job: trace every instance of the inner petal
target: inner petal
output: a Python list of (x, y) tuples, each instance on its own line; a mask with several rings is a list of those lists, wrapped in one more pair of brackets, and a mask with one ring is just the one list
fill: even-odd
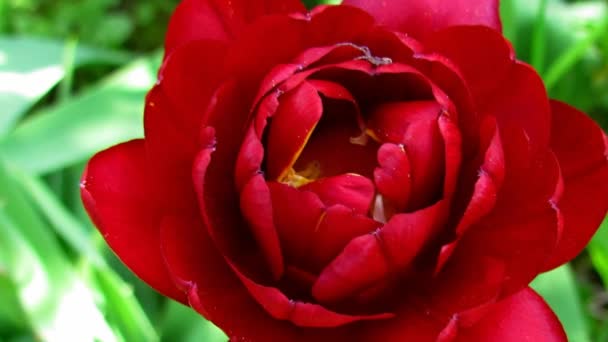
[(322, 178), (303, 186), (301, 190), (314, 192), (327, 207), (338, 204), (346, 207), (353, 212), (364, 215), (368, 213), (374, 196), (375, 190), (374, 185), (370, 179), (354, 174), (346, 174), (332, 177)]
[(379, 145), (372, 139), (367, 139), (364, 143), (360, 143), (356, 138), (361, 136), (364, 130), (359, 119), (358, 113), (350, 102), (331, 100), (323, 100), (324, 106), (323, 115), (294, 166), (295, 171), (306, 170), (311, 164), (318, 165), (317, 177), (329, 177), (348, 173), (352, 173), (371, 178), (376, 164), (376, 152)]
[(284, 180), (290, 176), (290, 170), (294, 162), (298, 157), (306, 143), (315, 129), (322, 114), (322, 105), (321, 100), (316, 90), (310, 85), (303, 83), (303, 84), (287, 94), (282, 98), (277, 112), (272, 119), (269, 127), (266, 160), (266, 170), (270, 179)]
[(436, 120), (441, 110), (440, 106), (436, 101), (427, 100), (425, 101), (409, 101), (388, 103), (377, 106), (372, 112), (368, 122), (368, 126), (375, 134), (380, 139), (386, 142), (391, 142), (397, 144), (402, 143), (409, 126), (416, 122), (432, 120)]
[(369, 128), (377, 138), (384, 142), (388, 142), (402, 146), (404, 151), (407, 155), (411, 177), (411, 191), (405, 211), (410, 212), (427, 206), (437, 201), (441, 197), (444, 174), (444, 145), (438, 125), (438, 118), (442, 109), (436, 101), (410, 101), (392, 103), (379, 106), (372, 111), (368, 122)]

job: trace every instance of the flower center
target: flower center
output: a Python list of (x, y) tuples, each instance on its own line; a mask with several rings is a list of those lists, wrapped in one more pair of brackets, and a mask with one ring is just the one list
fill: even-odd
[(321, 172), (320, 165), (318, 161), (313, 161), (307, 165), (305, 169), (297, 172), (292, 168), (289, 169), (286, 175), (281, 178), (280, 182), (284, 183), (296, 188), (300, 187), (314, 181), (319, 178)]

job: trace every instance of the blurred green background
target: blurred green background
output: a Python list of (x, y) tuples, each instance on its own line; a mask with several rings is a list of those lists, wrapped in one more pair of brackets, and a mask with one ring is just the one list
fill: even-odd
[[(95, 152), (122, 141), (142, 136), (142, 113), (145, 93), (155, 81), (167, 21), (178, 0), (0, 0), (0, 341), (227, 341), (223, 333), (187, 308), (164, 299), (132, 275), (108, 249), (84, 212), (79, 199), (79, 179), (86, 160)], [(550, 94), (587, 112), (606, 129), (608, 125), (608, 6), (607, 1), (502, 0), (501, 8), (505, 34), (512, 42), (520, 58), (534, 65), (544, 78)], [(571, 342), (608, 341), (608, 223), (605, 223), (585, 252), (572, 263), (536, 279), (533, 286), (545, 297), (564, 323)], [(305, 1), (308, 6), (338, 1)]]

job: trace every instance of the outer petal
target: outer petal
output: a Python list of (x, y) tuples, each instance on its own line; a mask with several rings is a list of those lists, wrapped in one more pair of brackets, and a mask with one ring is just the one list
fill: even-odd
[(161, 255), (159, 237), (160, 222), (163, 214), (156, 200), (157, 196), (150, 185), (145, 157), (144, 140), (134, 140), (116, 146), (99, 153), (90, 160), (81, 182), (81, 195), (85, 208), (109, 245), (123, 262), (140, 278), (163, 294), (182, 302), (186, 302), (184, 294), (175, 287), (164, 265)]
[(275, 279), (280, 279), (284, 271), (284, 263), (278, 236), (273, 218), (273, 211), (271, 195), (268, 186), (261, 175), (255, 175), (244, 187), (240, 196), (240, 206), (242, 214), (246, 219), (253, 234), (266, 260), (267, 265)]
[[(174, 279), (187, 292), (190, 305), (196, 310), (223, 330), (233, 341), (285, 341), (304, 342), (312, 340), (321, 341), (352, 340), (352, 336), (348, 338), (349, 331), (336, 329), (331, 331), (325, 330), (321, 333), (297, 328), (292, 323), (275, 319), (266, 313), (262, 307), (253, 299), (241, 282), (232, 271), (207, 234), (204, 227), (178, 217), (168, 217), (163, 223), (161, 234), (161, 243), (163, 255)], [(238, 316), (234, 313), (238, 309)]]
[(505, 153), (505, 177), (503, 185), (497, 194), (495, 207), (490, 213), (468, 229), (456, 247), (456, 253), (460, 252), (477, 257), (487, 256), (503, 261), (506, 267), (502, 295), (506, 296), (522, 289), (539, 273), (551, 254), (557, 241), (559, 216), (551, 202), (559, 191), (560, 177), (557, 161), (552, 153), (548, 152), (538, 154), (531, 159), (525, 156), (528, 144), (522, 131), (518, 134), (501, 131), (501, 136)]
[(186, 206), (197, 208), (190, 176), (192, 160), (200, 147), (198, 143), (199, 131), (204, 119), (204, 113), (214, 92), (224, 77), (221, 68), (217, 67), (216, 61), (224, 56), (225, 46), (216, 42), (199, 41), (183, 46), (177, 50), (165, 61), (159, 74), (159, 80), (156, 86), (147, 94), (144, 118), (146, 151), (150, 165), (150, 171), (155, 179), (155, 184), (164, 194), (165, 207)]
[(509, 43), (500, 33), (485, 27), (473, 26), (459, 26), (448, 28), (430, 36), (425, 47), (429, 53), (437, 53), (449, 59), (459, 71), (472, 95), (475, 108), (481, 113), (488, 113), (497, 117), (501, 125), (517, 125), (524, 128), (532, 143), (532, 149), (544, 148), (548, 145), (550, 113), (547, 95), (542, 81), (536, 72), (531, 67), (516, 60), (512, 48)]
[(200, 212), (208, 232), (210, 236), (222, 254), (234, 260), (240, 260), (239, 264), (246, 262), (259, 267), (264, 264), (253, 254), (258, 249), (239, 208), (239, 194), (236, 189), (234, 178), (234, 173), (237, 153), (242, 139), (239, 133), (245, 131), (248, 104), (234, 101), (235, 94), (239, 94), (239, 87), (230, 82), (223, 85), (216, 94), (209, 109), (209, 119), (207, 123), (211, 126), (203, 129), (201, 136), (201, 145), (205, 147), (197, 156), (193, 163), (192, 177), (200, 208)]
[(530, 142), (531, 151), (541, 151), (549, 146), (551, 116), (549, 102), (545, 88), (541, 78), (531, 66), (520, 62), (515, 62), (511, 67), (508, 73), (508, 77), (502, 81), (500, 87), (496, 89), (493, 96), (489, 99), (486, 107), (481, 111), (495, 115), (500, 127), (520, 126), (524, 129)]
[(256, 283), (241, 273), (236, 268), (232, 268), (255, 300), (273, 317), (278, 320), (287, 320), (300, 327), (311, 328), (328, 328), (337, 327), (358, 321), (373, 320), (382, 320), (394, 317), (392, 313), (383, 313), (371, 315), (351, 315), (338, 313), (326, 308), (321, 305), (303, 302), (296, 300), (290, 299), (277, 288), (261, 285)]
[(564, 226), (556, 250), (545, 269), (551, 269), (573, 258), (582, 250), (599, 226), (606, 214), (608, 207), (608, 169), (607, 152), (604, 133), (592, 120), (583, 113), (561, 102), (552, 101), (552, 132), (551, 145), (560, 165), (564, 182), (564, 189), (562, 197), (557, 204), (562, 213)]
[(438, 0), (396, 1), (354, 0), (345, 0), (343, 4), (362, 8), (374, 16), (379, 23), (393, 29), (421, 39), (433, 32), (448, 27), (458, 25), (484, 25), (501, 31), (501, 25), (499, 15), (499, 0), (454, 0), (450, 1)]
[(483, 319), (469, 329), (462, 329), (456, 338), (456, 342), (483, 342), (487, 341), (500, 342), (534, 342), (538, 341), (547, 342), (562, 342), (568, 340), (558, 319), (541, 297), (529, 288), (527, 288), (492, 306), (490, 310)]
[[(505, 159), (502, 144), (496, 123), (493, 118), (488, 118), (486, 125), (490, 129), (482, 129), (482, 138), (487, 141), (482, 141), (483, 148), (479, 155), (483, 157), (483, 163), (479, 164), (475, 163), (476, 170), (468, 170), (467, 174), (474, 172), (476, 178), (472, 187), (472, 193), (468, 199), (457, 196), (455, 201), (457, 208), (466, 204), (466, 207), (456, 226), (454, 240), (443, 246), (442, 246), (438, 261), (438, 269), (440, 269), (455, 249), (459, 241), (469, 228), (492, 210), (496, 201), (496, 197), (504, 179)], [(468, 185), (472, 182), (465, 181), (465, 177), (461, 177), (461, 183)], [(462, 191), (456, 194), (461, 195)], [(470, 191), (465, 188), (465, 192)]]
[(474, 26), (454, 26), (441, 31), (431, 36), (424, 46), (430, 53), (436, 52), (446, 57), (456, 65), (467, 84), (467, 88), (471, 91), (473, 100), (479, 105), (487, 101), (490, 96), (507, 76), (514, 61), (514, 54), (508, 41), (498, 32), (486, 27)]
[(281, 64), (293, 62), (295, 58), (307, 48), (312, 47), (328, 46), (337, 43), (352, 41), (358, 36), (368, 31), (374, 20), (365, 12), (355, 8), (340, 6), (328, 6), (326, 7), (319, 7), (308, 16), (271, 16), (259, 20), (245, 31), (232, 47), (226, 60), (233, 74), (242, 76), (246, 79), (252, 81), (251, 86), (257, 88), (260, 78), (267, 74), (272, 68)]
[(165, 48), (167, 56), (176, 47), (194, 40), (211, 40), (230, 41), (237, 37), (246, 25), (252, 22), (257, 18), (266, 14), (279, 13), (302, 12), (306, 10), (299, 0), (261, 0), (257, 1), (241, 0), (184, 0), (179, 4), (170, 21), (165, 43)]
[(401, 310), (397, 312), (394, 319), (376, 322), (372, 322), (366, 326), (364, 331), (357, 335), (361, 338), (355, 341), (377, 341), (398, 342), (402, 341), (423, 342), (437, 342), (437, 338), (443, 327), (444, 322), (439, 321), (432, 317), (422, 310), (408, 303), (403, 305)]

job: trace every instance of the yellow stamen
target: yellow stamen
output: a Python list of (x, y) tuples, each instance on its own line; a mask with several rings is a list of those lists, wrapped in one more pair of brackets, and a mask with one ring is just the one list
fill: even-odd
[(317, 161), (313, 161), (306, 166), (306, 168), (298, 172), (291, 168), (287, 171), (286, 175), (280, 179), (280, 182), (284, 183), (296, 188), (307, 184), (319, 178), (321, 171), (319, 163)]

